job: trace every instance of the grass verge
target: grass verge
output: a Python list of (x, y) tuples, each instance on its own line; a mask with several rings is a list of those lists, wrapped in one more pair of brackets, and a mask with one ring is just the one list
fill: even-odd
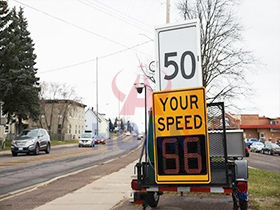
[(261, 170), (257, 169), (253, 169), (249, 168), (249, 207), (250, 209), (259, 210), (271, 210), (280, 209), (280, 174), (278, 173)]

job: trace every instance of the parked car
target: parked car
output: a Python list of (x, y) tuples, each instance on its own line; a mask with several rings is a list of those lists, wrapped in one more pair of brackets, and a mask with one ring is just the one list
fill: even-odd
[(272, 143), (269, 143), (265, 144), (265, 145), (263, 149), (262, 148), (262, 153), (265, 154), (265, 153), (271, 155), (278, 154), (280, 157), (280, 146), (276, 145), (278, 144)]
[(98, 135), (94, 137), (96, 144), (105, 144), (106, 142), (106, 140), (104, 136), (102, 135)]
[(19, 152), (20, 153), (24, 153), (28, 154), (33, 153), (37, 155), (38, 155), (40, 151), (45, 151), (46, 154), (50, 153), (51, 146), (50, 139), (49, 135), (45, 129), (39, 128), (37, 129), (26, 129), (21, 132), (13, 141), (12, 139), (11, 147), (11, 151), (13, 156), (17, 156)]
[(87, 133), (82, 133), (82, 136), (81, 134), (78, 146), (81, 147), (94, 147), (95, 145), (95, 140), (93, 134), (89, 132), (85, 132)]
[(251, 145), (255, 142), (259, 142), (259, 140), (255, 138), (251, 138), (247, 140), (249, 141), (246, 142), (246, 145), (250, 148)]
[(260, 142), (253, 142), (250, 148), (250, 151), (253, 152), (261, 152), (264, 146), (264, 144)]

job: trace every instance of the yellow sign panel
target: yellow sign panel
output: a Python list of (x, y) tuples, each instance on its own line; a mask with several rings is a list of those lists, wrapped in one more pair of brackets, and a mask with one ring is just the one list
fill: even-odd
[(210, 183), (211, 179), (210, 170), (209, 145), (207, 127), (206, 101), (205, 96), (205, 88), (201, 87), (200, 88), (182, 89), (167, 91), (159, 91), (153, 93), (153, 109), (154, 137), (155, 173), (155, 181), (159, 184), (173, 184), (178, 183), (182, 184), (186, 183), (190, 184), (199, 183)]

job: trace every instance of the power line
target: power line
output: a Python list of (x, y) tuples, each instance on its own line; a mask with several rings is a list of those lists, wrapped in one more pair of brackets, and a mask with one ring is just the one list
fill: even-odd
[[(62, 67), (57, 68), (49, 70), (44, 71), (42, 72), (38, 72), (38, 74), (41, 74), (53, 72), (62, 70), (73, 67), (81, 65), (92, 62), (96, 61), (96, 59), (93, 59), (89, 60), (73, 64)], [(118, 54), (124, 52), (128, 50), (130, 50), (139, 46), (146, 44), (150, 42), (152, 42), (152, 40), (151, 40), (144, 42), (127, 48), (122, 50), (111, 53), (97, 58), (99, 58), (99, 60), (105, 58)]]
[(104, 39), (111, 42), (126, 48), (129, 47), (119, 42), (113, 40), (104, 36), (98, 34), (87, 29), (86, 29), (74, 24), (60, 18), (43, 11), (26, 4), (21, 2), (17, 0), (12, 0), (27, 7), (36, 11), (52, 18), (69, 25), (76, 28), (84, 31), (91, 34)]
[[(149, 30), (147, 26), (142, 27), (144, 26), (137, 25), (131, 22), (127, 21), (127, 18), (121, 17), (120, 16), (120, 15), (128, 17), (131, 19), (133, 19), (132, 18), (128, 16), (123, 14), (116, 10), (106, 5), (101, 3), (102, 2), (95, 1), (103, 5), (104, 5), (103, 8), (100, 6), (92, 3), (92, 2), (86, 3), (85, 1), (79, 0), (77, 1), (87, 6), (97, 10), (106, 14), (112, 17), (128, 24), (141, 30), (143, 30), (149, 33), (151, 33), (152, 27), (149, 27)], [(111, 12), (114, 11), (119, 14), (115, 15)], [(113, 11), (109, 11), (106, 7), (105, 9), (104, 6), (109, 8)]]
[(104, 6), (109, 8), (114, 11), (120, 14), (121, 15), (122, 15), (138, 23), (139, 24), (141, 24), (146, 27), (150, 29), (153, 29), (153, 27), (139, 20), (128, 15), (124, 14), (121, 12), (101, 2), (97, 0), (94, 1), (97, 2), (100, 4), (104, 5)]

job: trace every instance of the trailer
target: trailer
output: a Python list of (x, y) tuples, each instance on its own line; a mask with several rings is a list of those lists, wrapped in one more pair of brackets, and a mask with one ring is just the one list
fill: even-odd
[[(145, 138), (141, 154), (139, 160), (135, 166), (137, 178), (132, 180), (131, 185), (133, 196), (133, 202), (137, 204), (142, 204), (144, 210), (149, 206), (153, 208), (158, 206), (160, 196), (165, 192), (170, 191), (182, 193), (189, 192), (222, 193), (231, 194), (233, 202), (233, 210), (247, 210), (248, 206), (248, 165), (247, 161), (243, 159), (245, 151), (245, 147), (242, 130), (226, 130), (225, 112), (224, 103), (212, 103), (207, 105), (207, 125), (208, 129), (207, 133), (209, 141), (209, 149), (202, 150), (207, 147), (203, 144), (199, 144), (199, 139), (191, 136), (183, 139), (177, 136), (164, 140), (155, 137), (155, 126), (153, 116), (154, 109), (150, 111), (147, 137)], [(203, 154), (197, 151), (200, 149), (202, 151), (209, 151), (209, 154)], [(164, 143), (156, 147), (160, 139)], [(163, 154), (159, 155), (160, 151)]]

